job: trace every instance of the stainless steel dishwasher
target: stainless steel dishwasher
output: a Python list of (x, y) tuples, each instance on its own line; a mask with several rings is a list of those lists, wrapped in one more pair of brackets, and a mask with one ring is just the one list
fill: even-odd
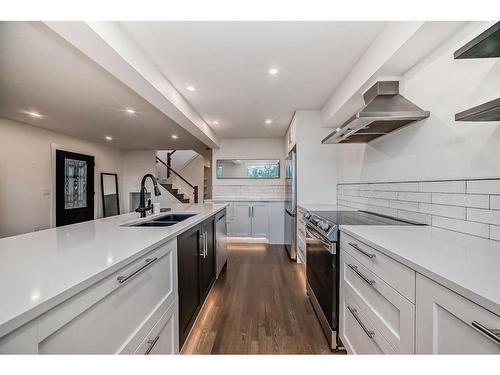
[(225, 209), (216, 215), (216, 276), (218, 279), (219, 275), (227, 262), (227, 230), (226, 213)]

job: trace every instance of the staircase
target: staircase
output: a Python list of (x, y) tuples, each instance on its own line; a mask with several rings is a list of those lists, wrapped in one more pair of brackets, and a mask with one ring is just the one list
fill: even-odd
[[(172, 168), (168, 163), (166, 163), (157, 156), (156, 157), (156, 163), (159, 163), (168, 169), (170, 175), (170, 173), (176, 176), (192, 189), (193, 189), (193, 203), (198, 203), (198, 186), (193, 185)], [(188, 198), (182, 193), (178, 191), (180, 190), (171, 183), (165, 183), (160, 181), (158, 177), (157, 178), (158, 183), (163, 187), (178, 200), (182, 203), (191, 203), (191, 199)], [(171, 158), (169, 158), (169, 162), (171, 162)]]
[(182, 203), (190, 203), (190, 201), (188, 197), (187, 199), (183, 193), (179, 193), (179, 189), (176, 188), (172, 185), (174, 184), (167, 184), (161, 183), (159, 182), (161, 186), (165, 188), (168, 191), (177, 199)]

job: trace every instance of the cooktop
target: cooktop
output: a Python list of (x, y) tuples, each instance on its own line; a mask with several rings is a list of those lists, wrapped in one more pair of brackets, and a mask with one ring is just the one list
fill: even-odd
[(422, 224), (406, 220), (403, 220), (379, 214), (363, 211), (312, 211), (311, 213), (320, 218), (328, 221), (333, 224), (342, 225), (422, 225)]

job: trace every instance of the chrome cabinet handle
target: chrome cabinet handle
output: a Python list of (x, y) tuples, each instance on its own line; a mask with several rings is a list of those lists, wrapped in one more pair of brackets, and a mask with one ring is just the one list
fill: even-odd
[(500, 344), (500, 329), (490, 329), (488, 328), (476, 321), (474, 321), (470, 324), (479, 331), (487, 336), (495, 342), (495, 343)]
[(358, 270), (358, 268), (356, 265), (348, 264), (349, 267), (363, 280), (369, 285), (373, 287), (375, 283), (375, 280), (371, 280)]
[(249, 206), (248, 209), (248, 216), (251, 217), (251, 206)]
[(208, 253), (208, 233), (206, 232), (204, 233), (205, 237), (205, 252), (204, 256), (205, 258)]
[(361, 249), (357, 243), (349, 242), (349, 246), (350, 245), (357, 250), (367, 257), (372, 259), (376, 257), (376, 254), (369, 253), (362, 249)]
[(139, 268), (137, 269), (127, 276), (119, 276), (117, 277), (117, 281), (121, 284), (125, 283), (127, 281), (144, 270), (158, 260), (158, 258), (156, 257), (151, 259), (149, 258), (145, 260), (145, 264)]
[(148, 349), (146, 350), (145, 354), (148, 355), (154, 347), (159, 339), (160, 336), (158, 335), (155, 339), (151, 340), (148, 340), (147, 342), (149, 345)]
[(204, 232), (202, 233), (200, 233), (200, 241), (201, 253), (199, 253), (199, 255), (204, 257), (205, 255), (205, 247), (204, 236)]
[(367, 328), (361, 320), (357, 314), (357, 310), (347, 305), (347, 307), (353, 316), (364, 331), (370, 339), (373, 339), (373, 337), (375, 334), (375, 332), (367, 329)]

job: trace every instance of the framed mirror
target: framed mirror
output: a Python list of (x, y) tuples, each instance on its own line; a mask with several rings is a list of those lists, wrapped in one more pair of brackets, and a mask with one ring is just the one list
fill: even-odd
[(101, 187), (103, 207), (103, 216), (106, 217), (112, 216), (120, 214), (119, 197), (118, 183), (118, 179), (117, 174), (111, 173), (101, 173)]
[(221, 159), (216, 161), (216, 179), (280, 179), (280, 159)]

